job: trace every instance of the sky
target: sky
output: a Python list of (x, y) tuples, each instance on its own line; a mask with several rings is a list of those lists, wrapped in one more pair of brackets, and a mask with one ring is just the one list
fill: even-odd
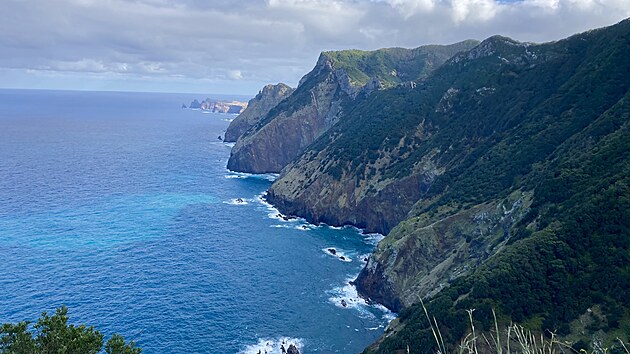
[(14, 88), (210, 93), (254, 95), (267, 83), (285, 82), (293, 87), (314, 66), (320, 51), (347, 49), (371, 50), (386, 47), (415, 47), (428, 44), (448, 44), (467, 39), (484, 39), (492, 35), (501, 34), (521, 41), (538, 42), (557, 40), (588, 29), (611, 25), (630, 16), (630, 0), (0, 0), (0, 88)]

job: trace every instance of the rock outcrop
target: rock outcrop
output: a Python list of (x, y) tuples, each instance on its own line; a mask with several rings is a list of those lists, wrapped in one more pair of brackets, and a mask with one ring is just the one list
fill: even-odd
[(292, 93), (294, 89), (283, 83), (273, 85), (267, 85), (253, 98), (248, 102), (247, 106), (230, 124), (226, 131), (224, 141), (227, 142), (236, 142), (240, 136), (244, 134), (248, 130), (253, 127), (268, 114), (270, 110), (277, 106), (280, 102)]
[(288, 354), (300, 354), (300, 353), (297, 347), (293, 344), (290, 344), (286, 352)]
[[(238, 114), (242, 112), (247, 106), (247, 102), (233, 101), (225, 101), (208, 98), (200, 102), (196, 99), (190, 103), (189, 108), (192, 109), (199, 109), (215, 113), (219, 113)], [(185, 108), (185, 105), (182, 105), (182, 108)]]
[(468, 274), (480, 264), (503, 248), (510, 238), (510, 230), (530, 209), (532, 193), (515, 192), (503, 201), (482, 204), (430, 223), (420, 217), (412, 217), (398, 224), (379, 245), (355, 281), (358, 292), (394, 311), (410, 306), (425, 298), (430, 298), (449, 285), (452, 281)]

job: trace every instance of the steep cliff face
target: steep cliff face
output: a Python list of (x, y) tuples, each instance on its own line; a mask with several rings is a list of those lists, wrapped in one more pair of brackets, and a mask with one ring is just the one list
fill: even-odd
[(294, 89), (283, 83), (273, 85), (267, 85), (253, 98), (249, 101), (245, 110), (236, 117), (230, 124), (226, 131), (224, 141), (227, 142), (236, 142), (238, 138), (255, 125), (268, 114), (270, 110), (277, 106), (281, 101), (292, 93)]
[(527, 214), (530, 209), (532, 193), (515, 192), (505, 200), (481, 204), (433, 222), (424, 217), (414, 217), (407, 219), (396, 226), (369, 259), (366, 267), (362, 270), (355, 283), (359, 292), (395, 311), (412, 305), (421, 299), (433, 297), (457, 278), (468, 275), (479, 265), (502, 249), (511, 238), (510, 229)]
[(375, 232), (386, 234), (398, 223), (406, 218), (408, 212), (426, 190), (436, 176), (443, 172), (428, 157), (419, 162), (410, 175), (399, 178), (392, 178), (383, 174), (395, 161), (395, 152), (385, 153), (360, 171), (359, 175), (342, 171), (351, 168), (352, 162), (347, 162), (340, 168), (340, 162), (328, 158), (329, 149), (318, 152), (310, 151), (301, 156), (296, 162), (289, 165), (278, 180), (272, 185), (266, 196), (267, 200), (277, 206), (281, 212), (291, 215), (299, 215), (315, 223), (323, 222), (332, 225), (353, 225), (364, 229), (368, 232)]
[[(269, 191), (267, 198), (283, 212), (302, 216), (314, 222), (324, 222), (330, 224), (351, 224), (371, 232), (387, 233), (407, 216), (410, 210), (429, 190), (436, 178), (458, 166), (476, 144), (488, 139), (490, 125), (482, 128), (488, 106), (494, 104), (496, 88), (490, 83), (498, 71), (522, 70), (544, 59), (539, 58), (523, 61), (529, 51), (525, 45), (513, 45), (511, 40), (497, 37), (489, 39), (469, 53), (458, 54), (432, 75), (413, 86), (400, 86), (375, 93), (366, 100), (356, 103), (347, 116), (311, 146), (297, 159), (289, 165)], [(489, 53), (506, 46), (504, 57), (500, 58)], [(507, 57), (517, 64), (505, 63)], [(462, 120), (466, 116), (480, 119)]]
[[(354, 225), (389, 234), (381, 243), (356, 281), (360, 294), (401, 312), (399, 333), (387, 337), (377, 351), (391, 352), (409, 347), (418, 351), (426, 351), (430, 332), (422, 322), (422, 309), (415, 305), (421, 298), (435, 299), (428, 304), (448, 320), (449, 343), (457, 343), (464, 329), (452, 318), (467, 308), (477, 308), (482, 321), (491, 321), (491, 309), (495, 307), (503, 318), (519, 321), (535, 318), (541, 330), (552, 329), (582, 313), (593, 303), (605, 303), (630, 308), (630, 303), (617, 288), (630, 289), (626, 276), (630, 267), (630, 219), (624, 218), (630, 211), (630, 160), (627, 153), (630, 140), (630, 63), (626, 58), (630, 50), (630, 20), (609, 28), (586, 32), (558, 42), (534, 45), (499, 36), (491, 37), (469, 51), (457, 54), (415, 85), (401, 85), (373, 93), (368, 97), (345, 107), (343, 118), (319, 137), (284, 169), (266, 196), (283, 212), (303, 216), (310, 221)], [(595, 261), (610, 251), (624, 260), (617, 264)], [(616, 280), (602, 282), (595, 277), (596, 267)], [(598, 283), (597, 291), (587, 284)], [(592, 289), (581, 293), (574, 289)]]
[(228, 168), (235, 171), (256, 173), (279, 172), (290, 162), (304, 151), (309, 145), (340, 120), (354, 102), (363, 100), (375, 90), (404, 83), (407, 80), (416, 80), (425, 76), (459, 51), (469, 49), (475, 45), (475, 41), (466, 41), (448, 46), (427, 46), (409, 50), (400, 48), (385, 49), (371, 52), (357, 51), (325, 52), (321, 54), (314, 69), (301, 80), (299, 86), (292, 94), (273, 109), (251, 129), (245, 133), (233, 148), (228, 164)]

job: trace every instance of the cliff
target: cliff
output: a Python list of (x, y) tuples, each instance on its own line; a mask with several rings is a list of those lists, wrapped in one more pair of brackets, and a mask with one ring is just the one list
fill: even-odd
[[(526, 322), (536, 331), (556, 330), (559, 335), (587, 336), (595, 330), (615, 333), (630, 302), (624, 294), (630, 290), (630, 133), (630, 20), (614, 26), (579, 34), (558, 42), (540, 44), (522, 43), (500, 36), (491, 37), (469, 50), (455, 55), (412, 85), (394, 85), (342, 104), (334, 124), (313, 138), (313, 142), (291, 150), (293, 158), (284, 155), (286, 166), (266, 195), (282, 212), (333, 225), (350, 224), (387, 234), (355, 282), (361, 295), (401, 312), (398, 323), (370, 351), (387, 353), (409, 348), (414, 352), (427, 352), (434, 343), (418, 299), (425, 298), (430, 311), (438, 313), (446, 342), (454, 346), (465, 333), (465, 309), (475, 308), (481, 328), (490, 329), (493, 308), (502, 321)], [(576, 333), (572, 323), (592, 306), (602, 306), (604, 319), (599, 328)], [(286, 130), (275, 127), (291, 145), (302, 141), (303, 132), (296, 127)], [(364, 83), (367, 77), (345, 68), (350, 82)], [(269, 159), (264, 148), (249, 155), (250, 160)], [(284, 165), (271, 158), (277, 171)], [(264, 166), (266, 162), (254, 161), (251, 165)]]
[(248, 102), (246, 107), (230, 124), (226, 131), (224, 141), (227, 142), (236, 142), (241, 135), (254, 126), (269, 113), (269, 111), (278, 105), (281, 101), (292, 93), (294, 89), (283, 83), (273, 85), (267, 85), (253, 98)]
[(291, 161), (299, 155), (314, 141), (335, 124), (340, 121), (346, 112), (355, 102), (364, 100), (373, 91), (424, 77), (435, 68), (459, 51), (471, 48), (477, 42), (468, 41), (446, 46), (429, 46), (413, 49), (391, 48), (369, 52), (353, 50), (337, 52), (322, 52), (314, 69), (302, 78), (297, 89), (273, 109), (252, 128), (244, 133), (233, 148), (228, 164), (229, 169), (235, 171), (257, 173), (279, 172)]

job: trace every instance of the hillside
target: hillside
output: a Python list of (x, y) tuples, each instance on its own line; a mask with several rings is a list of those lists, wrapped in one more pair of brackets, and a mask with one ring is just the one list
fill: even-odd
[(467, 41), (447, 46), (427, 46), (414, 49), (391, 48), (368, 52), (354, 50), (335, 52), (322, 52), (314, 69), (302, 78), (297, 89), (261, 118), (257, 119), (258, 123), (241, 135), (233, 149), (227, 167), (233, 171), (257, 173), (278, 172), (299, 155), (315, 140), (342, 119), (348, 109), (368, 96), (375, 90), (405, 83), (424, 77), (430, 72), (458, 52), (472, 48), (478, 42)]
[[(523, 43), (495, 35), (466, 52), (456, 55), (411, 86), (394, 85), (344, 107), (344, 116), (288, 164), (266, 197), (283, 212), (334, 225), (350, 224), (387, 234), (355, 283), (361, 294), (401, 313), (398, 321), (370, 352), (391, 352), (411, 348), (411, 352), (428, 352), (435, 343), (418, 300), (429, 299), (428, 308), (441, 321), (445, 341), (454, 346), (466, 331), (466, 309), (475, 308), (480, 330), (490, 330), (493, 309), (497, 309), (500, 322), (517, 321), (538, 332), (554, 331), (568, 339), (590, 341), (597, 332), (608, 340), (617, 336), (627, 337), (630, 282), (630, 65), (630, 20), (610, 27), (579, 34), (558, 42), (539, 44)], [(584, 316), (591, 317), (588, 328), (579, 327)], [(353, 80), (363, 83), (364, 75), (353, 74)]]

